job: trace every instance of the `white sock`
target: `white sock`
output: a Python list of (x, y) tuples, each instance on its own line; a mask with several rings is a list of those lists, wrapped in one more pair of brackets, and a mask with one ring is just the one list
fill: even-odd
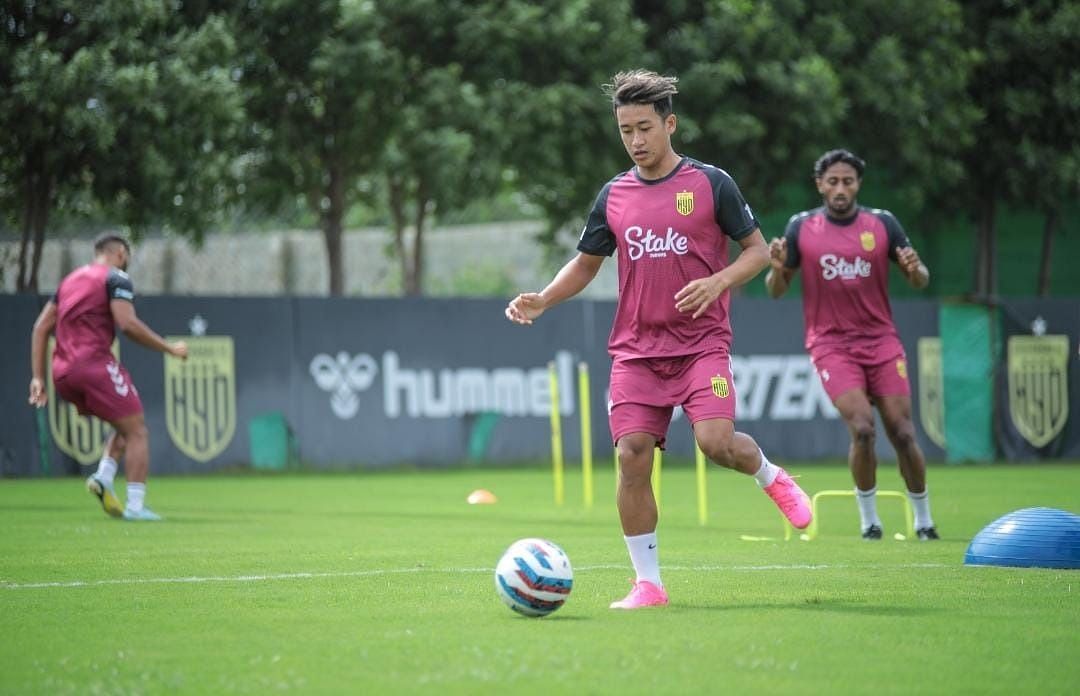
[(138, 512), (143, 510), (146, 491), (146, 484), (129, 482), (127, 485), (127, 498), (126, 507), (133, 512)]
[(914, 514), (914, 524), (915, 530), (926, 528), (934, 526), (930, 512), (928, 493), (928, 489), (923, 492), (917, 494), (910, 491), (906, 492), (910, 501), (911, 501)]
[(759, 485), (763, 488), (772, 484), (781, 468), (772, 464), (764, 454), (762, 450), (758, 449), (761, 456), (761, 465), (757, 472), (753, 475)]
[(657, 543), (657, 534), (653, 533), (624, 537), (635, 572), (637, 581), (646, 580), (662, 588), (659, 571)]
[(872, 525), (882, 526), (876, 507), (876, 486), (871, 489), (866, 491), (855, 488), (855, 495), (860, 515), (861, 523), (861, 530), (864, 532)]
[(111, 486), (118, 469), (117, 462), (106, 454), (100, 460), (95, 476), (100, 481), (107, 486)]

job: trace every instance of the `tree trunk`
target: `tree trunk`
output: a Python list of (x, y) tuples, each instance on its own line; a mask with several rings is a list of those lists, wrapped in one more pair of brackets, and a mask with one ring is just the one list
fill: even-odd
[(329, 274), (329, 294), (333, 297), (343, 296), (344, 285), (343, 280), (343, 259), (342, 244), (345, 201), (344, 190), (344, 177), (339, 163), (333, 162), (328, 166), (329, 181), (325, 190), (330, 204), (321, 216), (327, 254)]
[(426, 223), (426, 217), (428, 201), (427, 194), (427, 187), (424, 181), (420, 180), (417, 190), (416, 201), (414, 245), (412, 251), (412, 275), (411, 282), (407, 289), (407, 296), (421, 296), (423, 292), (424, 248), (423, 236)]
[(980, 301), (990, 301), (997, 291), (996, 262), (996, 201), (991, 195), (979, 203), (979, 210), (977, 214), (977, 247), (975, 277), (975, 293)]
[(31, 292), (37, 290), (31, 287), (32, 265), (28, 262), (31, 251), (31, 238), (36, 235), (36, 227), (35, 222), (37, 206), (37, 189), (41, 176), (36, 147), (26, 154), (23, 175), (23, 205), (22, 228), (18, 261), (18, 272), (16, 280), (16, 289), (18, 293)]
[(408, 290), (411, 276), (409, 264), (409, 257), (405, 243), (406, 226), (404, 185), (400, 178), (390, 174), (388, 178), (388, 194), (390, 211), (394, 235), (394, 249), (398, 260), (401, 279), (403, 289)]
[(1059, 221), (1060, 213), (1059, 208), (1055, 207), (1046, 211), (1044, 222), (1042, 245), (1036, 291), (1038, 296), (1045, 297), (1050, 294), (1051, 272), (1051, 257), (1054, 238)]
[(51, 207), (55, 185), (53, 177), (44, 176), (40, 182), (36, 198), (36, 212), (34, 218), (34, 228), (33, 232), (34, 244), (33, 254), (31, 259), (28, 292), (38, 293), (39, 287), (39, 274), (47, 223)]

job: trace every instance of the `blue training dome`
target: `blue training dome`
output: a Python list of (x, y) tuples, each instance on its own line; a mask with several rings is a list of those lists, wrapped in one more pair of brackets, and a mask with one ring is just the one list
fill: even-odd
[(1080, 568), (1080, 516), (1063, 510), (1042, 507), (1020, 509), (1005, 515), (988, 525), (976, 535), (969, 545), (965, 555), (965, 565), (973, 565), (1075, 569)]

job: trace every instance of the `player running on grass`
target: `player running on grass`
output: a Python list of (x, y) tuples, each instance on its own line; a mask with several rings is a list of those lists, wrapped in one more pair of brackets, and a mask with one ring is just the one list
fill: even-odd
[[(768, 249), (757, 222), (732, 178), (723, 170), (675, 153), (670, 140), (677, 123), (672, 101), (678, 79), (640, 70), (616, 74), (607, 88), (623, 143), (635, 166), (612, 179), (599, 192), (580, 239), (577, 253), (541, 292), (518, 294), (504, 312), (513, 323), (530, 324), (548, 308), (579, 293), (594, 279), (605, 257), (618, 253), (619, 301), (609, 341), (611, 364), (609, 420), (620, 468), (617, 502), (623, 533), (637, 577), (630, 593), (611, 608), (630, 609), (669, 603), (660, 575), (656, 529), (658, 514), (650, 480), (654, 447), (663, 447), (674, 406), (681, 406), (689, 417), (697, 443), (712, 462), (753, 476), (795, 527), (804, 528), (812, 521), (808, 497), (783, 469), (771, 463), (750, 436), (734, 431), (735, 397), (729, 358), (732, 336), (728, 314), (729, 288), (745, 283), (768, 265)], [(743, 250), (735, 262), (728, 265), (727, 239), (736, 240)]]
[[(52, 376), (57, 393), (77, 408), (80, 414), (93, 415), (109, 423), (115, 429), (107, 442), (96, 473), (86, 480), (86, 488), (98, 498), (107, 514), (133, 521), (152, 521), (162, 519), (145, 505), (146, 482), (149, 468), (149, 442), (140, 397), (126, 370), (113, 356), (111, 347), (117, 327), (134, 341), (146, 347), (186, 359), (188, 350), (184, 342), (168, 343), (136, 317), (133, 304), (134, 294), (132, 282), (125, 271), (130, 258), (130, 247), (123, 237), (107, 234), (95, 241), (95, 262), (76, 269), (62, 280), (55, 295), (45, 305), (34, 324), (31, 345), (32, 378), (29, 387), (29, 403), (40, 408), (46, 404), (47, 398), (44, 381), (47, 336), (55, 327), (56, 341), (52, 364)], [(122, 508), (114, 490), (113, 481), (121, 456), (125, 458), (127, 504)]]
[(915, 438), (905, 352), (893, 323), (888, 295), (888, 261), (895, 261), (912, 288), (926, 288), (930, 275), (896, 218), (888, 211), (865, 208), (856, 203), (866, 163), (847, 150), (831, 150), (816, 161), (813, 175), (825, 206), (792, 216), (783, 238), (770, 241), (771, 268), (764, 281), (771, 297), (784, 295), (797, 270), (803, 269), (803, 299), (806, 347), (825, 390), (847, 424), (851, 438), (849, 457), (864, 539), (875, 540), (882, 538), (882, 525), (876, 509), (875, 405), (897, 457), (913, 508), (916, 536), (923, 541), (939, 538), (930, 514), (924, 456)]

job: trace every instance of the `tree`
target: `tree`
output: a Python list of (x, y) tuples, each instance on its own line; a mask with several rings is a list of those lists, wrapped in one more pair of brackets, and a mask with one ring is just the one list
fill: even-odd
[(71, 208), (78, 199), (94, 200), (110, 218), (134, 227), (136, 235), (151, 224), (169, 224), (197, 238), (229, 199), (230, 138), (241, 118), (239, 95), (227, 65), (234, 46), (224, 20), (204, 7), (195, 9), (149, 1), (105, 0), (98, 2), (42, 2), (6, 3), (0, 10), (0, 24), (6, 38), (0, 45), (0, 195), (9, 223), (22, 230), (16, 286), (20, 292), (37, 292), (41, 252), (52, 212)]

